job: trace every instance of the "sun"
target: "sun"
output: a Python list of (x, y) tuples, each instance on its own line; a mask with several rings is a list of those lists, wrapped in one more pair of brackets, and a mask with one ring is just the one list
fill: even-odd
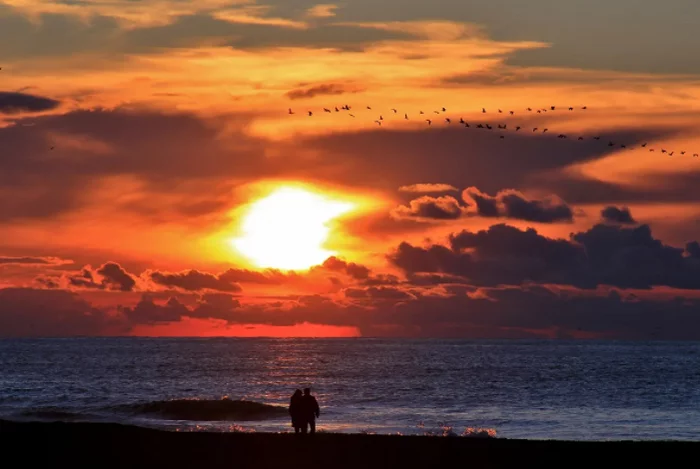
[(320, 194), (299, 187), (282, 187), (250, 205), (241, 225), (242, 236), (231, 241), (232, 246), (260, 268), (273, 268), (285, 270), (304, 270), (321, 263), (336, 253), (325, 248), (331, 229), (329, 222), (353, 209), (354, 203), (337, 201)]

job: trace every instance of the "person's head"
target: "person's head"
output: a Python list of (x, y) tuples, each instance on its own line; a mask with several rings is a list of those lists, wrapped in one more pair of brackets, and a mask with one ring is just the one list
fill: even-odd
[(296, 389), (293, 395), (293, 396), (297, 397), (302, 395), (302, 391), (300, 389)]
[(304, 395), (310, 395), (310, 388), (306, 387), (308, 388), (304, 388)]

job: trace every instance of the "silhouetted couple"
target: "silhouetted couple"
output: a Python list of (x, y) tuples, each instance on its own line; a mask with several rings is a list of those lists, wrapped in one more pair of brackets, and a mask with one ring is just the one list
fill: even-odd
[(294, 393), (290, 400), (290, 405), (289, 410), (295, 433), (315, 433), (315, 420), (320, 416), (320, 411), (318, 403), (316, 399), (310, 392), (310, 388), (305, 388), (303, 395), (301, 390), (297, 389)]

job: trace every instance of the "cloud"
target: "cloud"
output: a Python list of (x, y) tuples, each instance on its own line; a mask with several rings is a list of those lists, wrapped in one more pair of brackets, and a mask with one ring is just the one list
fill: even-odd
[(700, 289), (700, 263), (696, 262), (690, 251), (665, 245), (653, 237), (647, 224), (633, 229), (599, 224), (587, 231), (572, 234), (569, 240), (544, 237), (531, 228), (523, 231), (511, 226), (500, 224), (478, 232), (463, 231), (449, 236), (450, 247), (435, 244), (419, 248), (403, 241), (388, 257), (389, 261), (407, 273), (440, 273), (464, 277), (470, 284), (479, 286), (522, 285), (531, 282), (546, 284), (568, 285), (590, 289), (603, 284), (623, 288), (649, 289), (655, 286), (665, 286), (683, 289)]
[(136, 284), (136, 282), (133, 277), (124, 270), (119, 264), (112, 262), (108, 262), (103, 265), (97, 270), (97, 274), (102, 277), (102, 284), (108, 287), (108, 288), (123, 291), (132, 291)]
[(0, 337), (37, 337), (108, 335), (115, 332), (125, 332), (129, 329), (124, 328), (108, 314), (102, 310), (94, 307), (74, 293), (62, 290), (45, 290), (25, 288), (6, 288), (0, 290)]
[(348, 262), (335, 256), (331, 256), (322, 263), (321, 268), (336, 272), (343, 272), (347, 275), (356, 280), (366, 280), (370, 277), (371, 270), (365, 266), (352, 262)]
[(148, 273), (147, 276), (154, 282), (159, 285), (171, 288), (178, 288), (187, 291), (197, 291), (208, 290), (226, 292), (238, 292), (242, 291), (241, 286), (231, 280), (225, 273), (219, 276), (212, 274), (195, 270), (189, 270), (184, 272), (174, 273), (167, 273), (156, 271)]
[(337, 16), (335, 10), (339, 8), (339, 5), (329, 4), (318, 4), (308, 9), (306, 14), (310, 17), (315, 18), (328, 18)]
[(4, 113), (10, 115), (24, 113), (40, 112), (53, 110), (59, 106), (60, 102), (56, 100), (44, 97), (17, 92), (0, 92), (0, 114)]
[(569, 222), (573, 221), (573, 211), (566, 203), (554, 197), (543, 200), (529, 200), (522, 194), (514, 190), (506, 190), (498, 192), (494, 198), (483, 193), (473, 186), (463, 191), (463, 197), (466, 203), (475, 205), (477, 215), (484, 217), (500, 217), (542, 223)]
[(348, 93), (355, 93), (361, 90), (354, 88), (345, 86), (347, 85), (330, 83), (328, 84), (322, 84), (302, 89), (295, 89), (286, 93), (286, 95), (290, 100), (307, 99), (313, 98), (317, 96), (331, 95), (340, 95)]
[(423, 196), (417, 199), (411, 200), (408, 206), (400, 206), (392, 210), (391, 215), (397, 219), (408, 218), (414, 218), (432, 220), (454, 220), (462, 217), (464, 213), (464, 209), (456, 199), (450, 196), (438, 197)]
[(271, 10), (271, 6), (259, 5), (249, 5), (236, 8), (219, 10), (212, 13), (212, 17), (224, 21), (234, 23), (273, 26), (286, 28), (299, 29), (306, 29), (310, 26), (302, 21), (293, 20), (288, 18), (274, 17), (265, 16)]
[(616, 223), (626, 225), (631, 225), (638, 223), (633, 218), (630, 212), (629, 208), (625, 207), (620, 208), (613, 206), (609, 206), (604, 208), (601, 212), (601, 216), (604, 221), (612, 223)]
[(57, 266), (71, 264), (74, 262), (56, 257), (18, 257), (0, 256), (0, 266), (5, 265), (39, 266)]
[(445, 192), (455, 192), (459, 190), (455, 187), (451, 185), (447, 184), (433, 183), (421, 183), (417, 184), (407, 185), (399, 187), (399, 191), (404, 192), (417, 192), (422, 193)]

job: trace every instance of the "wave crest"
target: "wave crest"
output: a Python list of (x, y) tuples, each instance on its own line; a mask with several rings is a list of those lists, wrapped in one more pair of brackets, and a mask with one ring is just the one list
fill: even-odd
[(247, 421), (264, 420), (283, 416), (287, 414), (287, 408), (285, 407), (243, 400), (234, 400), (225, 398), (218, 400), (181, 399), (161, 401), (154, 401), (145, 403), (120, 406), (117, 410), (125, 411), (134, 414), (173, 420), (208, 421), (224, 421), (228, 420)]

